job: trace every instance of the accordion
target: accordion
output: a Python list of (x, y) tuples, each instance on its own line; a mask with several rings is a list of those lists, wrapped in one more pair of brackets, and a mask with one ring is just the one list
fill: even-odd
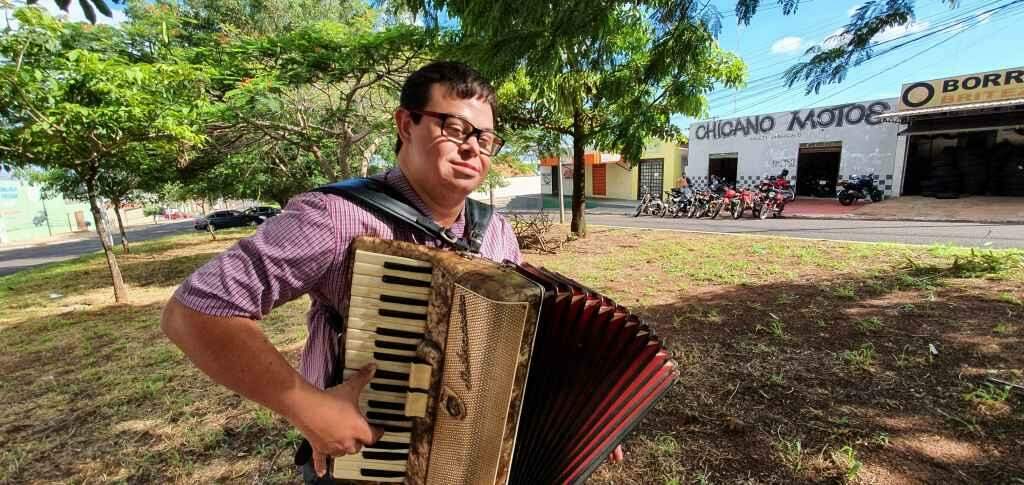
[(355, 454), (334, 458), (332, 475), (337, 479), (418, 484), (506, 484), (579, 483), (585, 481), (661, 397), (678, 375), (678, 368), (651, 329), (615, 302), (558, 274), (529, 265), (499, 264), (470, 255), (396, 241), (360, 237), (353, 242), (352, 287), (344, 337), (344, 370), (346, 379), (370, 361), (376, 363), (377, 373), (360, 395), (360, 407), (370, 423), (385, 432), (379, 441)]

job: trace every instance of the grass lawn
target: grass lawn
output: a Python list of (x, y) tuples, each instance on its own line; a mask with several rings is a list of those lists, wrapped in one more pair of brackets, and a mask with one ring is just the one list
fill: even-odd
[[(1024, 483), (1024, 396), (987, 382), (986, 377), (1024, 383), (1024, 252), (978, 252), (948, 247), (920, 247), (702, 235), (595, 227), (589, 239), (568, 243), (558, 255), (527, 254), (527, 261), (563, 272), (628, 307), (656, 328), (682, 366), (682, 378), (626, 444), (627, 462), (600, 468), (593, 483)], [(104, 259), (93, 256), (0, 278), (0, 483), (295, 483), (290, 462), (297, 437), (282, 419), (207, 381), (158, 331), (160, 307), (191, 271), (250, 231), (218, 231), (218, 242), (201, 233), (134, 245), (132, 255), (119, 255), (131, 302), (114, 306)], [(305, 297), (276, 309), (263, 324), (271, 340), (295, 363), (305, 337)]]

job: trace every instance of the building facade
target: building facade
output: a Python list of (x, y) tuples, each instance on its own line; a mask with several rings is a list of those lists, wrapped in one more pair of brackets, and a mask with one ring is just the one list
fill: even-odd
[(1024, 196), (1024, 67), (1018, 67), (903, 84), (896, 111), (881, 117), (903, 129), (901, 133), (907, 140), (907, 153), (901, 194), (945, 198), (955, 198), (966, 195)]
[[(588, 151), (584, 154), (586, 183), (586, 193), (588, 197), (612, 199), (639, 200), (643, 188), (660, 193), (674, 187), (677, 180), (683, 176), (687, 159), (687, 147), (670, 142), (657, 140), (651, 142), (645, 149), (637, 163), (631, 164), (624, 161), (619, 155)], [(559, 188), (555, 182), (558, 172), (558, 159), (553, 157), (541, 160), (542, 184), (542, 192), (546, 194), (556, 194)], [(562, 157), (562, 185), (565, 195), (572, 195), (573, 165), (571, 158)]]
[(54, 199), (45, 199), (39, 188), (15, 178), (10, 167), (0, 164), (0, 245), (45, 238), (57, 234), (89, 230), (93, 224), (93, 217), (86, 203), (66, 201), (60, 198)]
[(872, 176), (887, 196), (898, 195), (905, 148), (898, 125), (884, 122), (881, 116), (895, 110), (897, 99), (879, 99), (868, 101), (735, 118), (710, 120), (691, 124), (689, 132), (689, 162), (686, 173), (696, 187), (706, 185), (709, 177), (713, 175), (734, 181), (741, 186), (752, 185), (770, 175), (778, 175), (787, 170), (789, 179), (796, 187), (798, 195), (834, 195), (836, 182), (855, 176)]

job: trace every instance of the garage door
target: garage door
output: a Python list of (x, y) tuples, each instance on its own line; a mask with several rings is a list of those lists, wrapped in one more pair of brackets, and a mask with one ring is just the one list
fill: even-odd
[(607, 196), (607, 165), (603, 164), (597, 164), (592, 166), (593, 184), (593, 194), (596, 196)]

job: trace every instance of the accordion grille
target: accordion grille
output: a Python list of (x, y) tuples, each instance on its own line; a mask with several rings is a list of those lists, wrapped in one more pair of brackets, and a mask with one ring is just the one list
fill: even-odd
[(513, 385), (529, 308), (527, 302), (501, 302), (491, 300), (455, 284), (453, 288), (446, 346), (441, 397), (438, 405), (428, 471), (429, 483), (460, 484), (494, 484), (503, 452), (510, 453), (515, 430), (507, 428), (508, 413), (514, 390)]

